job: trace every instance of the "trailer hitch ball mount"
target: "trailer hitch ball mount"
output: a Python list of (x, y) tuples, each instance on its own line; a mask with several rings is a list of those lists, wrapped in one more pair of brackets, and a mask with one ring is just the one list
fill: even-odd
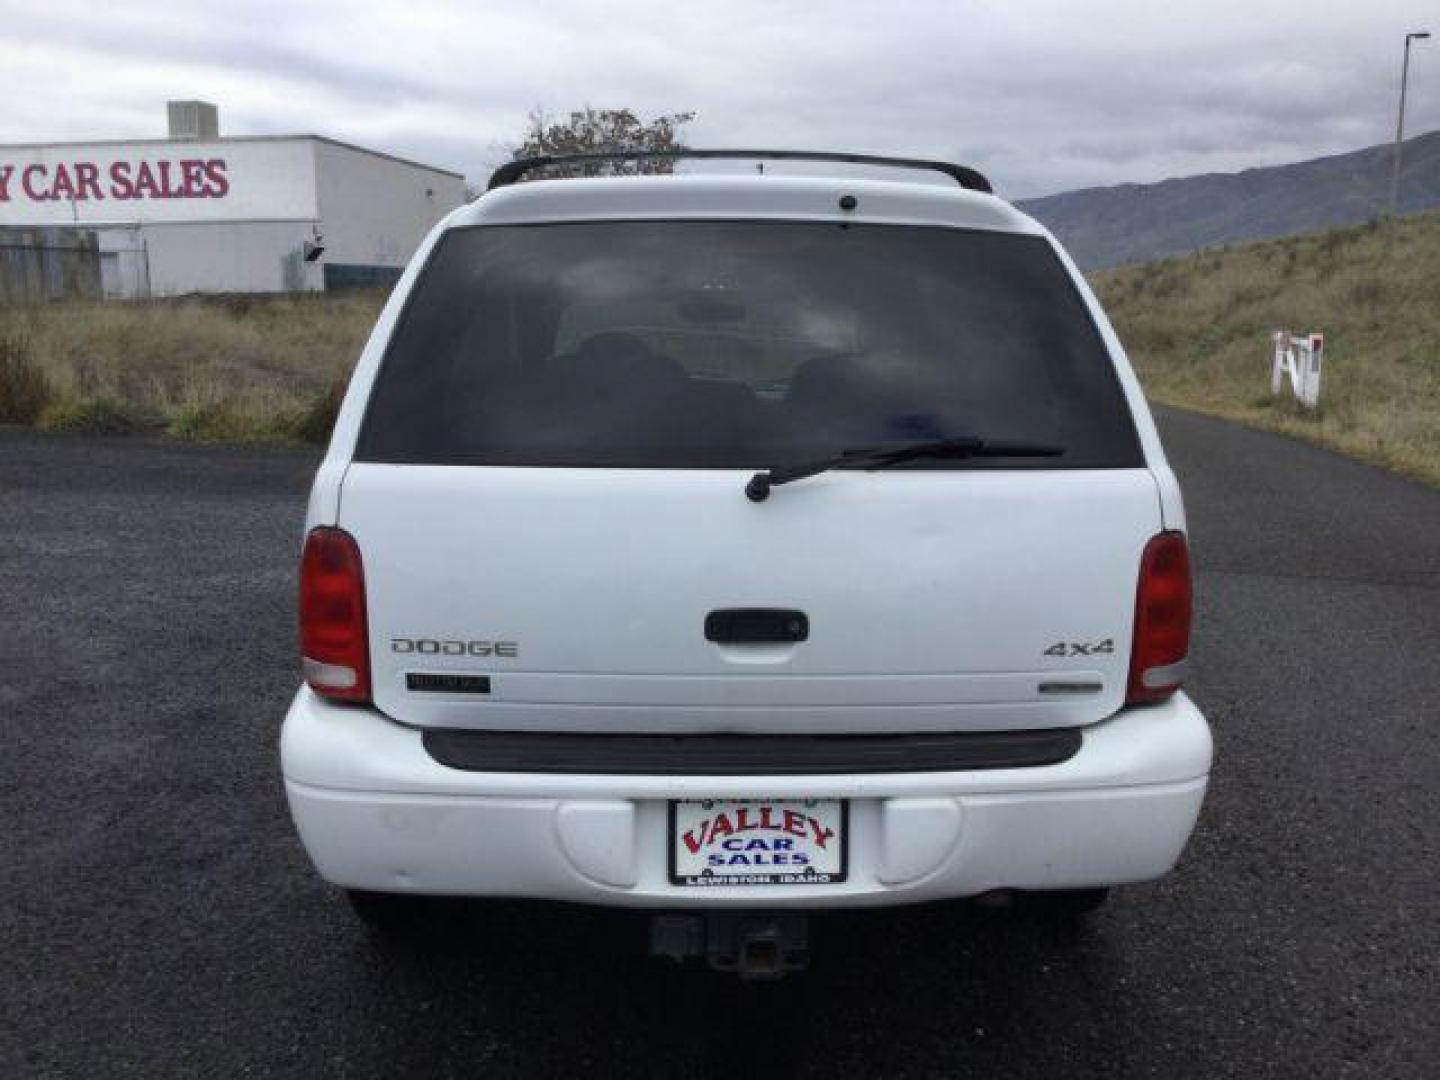
[(808, 919), (804, 913), (740, 912), (692, 912), (656, 914), (650, 920), (650, 956), (670, 959), (678, 963), (703, 958), (710, 968), (752, 980), (772, 980), (805, 968), (809, 960)]

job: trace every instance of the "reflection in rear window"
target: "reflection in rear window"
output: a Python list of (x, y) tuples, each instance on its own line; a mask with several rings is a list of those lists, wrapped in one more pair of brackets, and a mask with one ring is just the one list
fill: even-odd
[(1061, 458), (916, 462), (918, 468), (1130, 468), (1142, 464), (1134, 427), (1102, 342), (1067, 274), (1043, 238), (936, 228), (818, 223), (668, 221), (476, 227), (446, 234), (416, 285), (382, 363), (356, 451), (358, 460), (401, 463), (700, 468), (755, 468), (811, 460), (844, 449), (964, 435), (1064, 446)]

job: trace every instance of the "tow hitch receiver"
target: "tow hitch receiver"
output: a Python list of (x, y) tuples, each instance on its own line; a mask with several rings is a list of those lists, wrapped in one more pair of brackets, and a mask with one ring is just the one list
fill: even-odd
[(736, 973), (747, 980), (773, 980), (791, 972), (803, 970), (808, 964), (808, 918), (804, 913), (740, 912), (657, 913), (650, 920), (650, 955), (681, 962), (702, 956), (713, 970)]

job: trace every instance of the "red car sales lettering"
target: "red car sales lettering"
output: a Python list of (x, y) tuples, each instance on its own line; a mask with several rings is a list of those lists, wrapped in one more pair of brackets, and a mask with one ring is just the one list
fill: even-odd
[(105, 167), (93, 162), (82, 161), (48, 164), (0, 165), (0, 203), (17, 201), (48, 202), (127, 201), (151, 199), (223, 199), (229, 194), (230, 186), (226, 160), (220, 158), (196, 159), (145, 161), (116, 161)]
[(720, 848), (708, 855), (707, 861), (710, 866), (804, 866), (810, 862), (807, 853), (794, 850), (796, 839), (813, 841), (816, 848), (824, 850), (835, 835), (834, 830), (812, 816), (788, 809), (782, 811), (772, 806), (764, 805), (757, 808), (743, 807), (733, 811), (721, 811), (683, 834), (682, 841), (693, 855), (707, 848)]

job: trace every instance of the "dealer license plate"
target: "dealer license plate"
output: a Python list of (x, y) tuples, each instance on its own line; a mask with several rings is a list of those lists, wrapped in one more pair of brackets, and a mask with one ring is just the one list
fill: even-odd
[(719, 799), (674, 801), (669, 804), (670, 879), (675, 885), (708, 886), (819, 884), (843, 882), (847, 873), (848, 804), (842, 800)]

